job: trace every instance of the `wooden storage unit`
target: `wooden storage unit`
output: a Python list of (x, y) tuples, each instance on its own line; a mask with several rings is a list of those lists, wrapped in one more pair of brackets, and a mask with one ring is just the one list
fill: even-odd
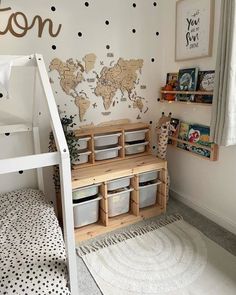
[[(158, 215), (166, 211), (167, 169), (167, 162), (150, 155), (144, 155), (146, 156), (126, 159), (112, 164), (108, 163), (101, 165), (93, 166), (72, 171), (72, 185), (73, 189), (95, 184), (101, 183), (100, 192), (103, 198), (100, 202), (100, 219), (98, 223), (89, 225), (75, 230), (75, 234), (77, 242), (89, 239), (113, 230), (136, 222), (152, 216)], [(131, 193), (130, 211), (128, 213), (114, 217), (108, 218), (108, 199), (107, 182), (113, 180), (124, 177), (129, 176), (131, 177), (131, 185), (134, 189)], [(156, 170), (160, 171), (160, 184), (157, 193), (156, 202), (153, 206), (142, 209), (139, 209), (139, 174), (146, 172), (153, 171)]]
[[(79, 138), (87, 137), (91, 137), (88, 144), (88, 151), (91, 151), (91, 155), (89, 157), (89, 162), (84, 164), (74, 165), (72, 169), (77, 169), (85, 167), (88, 167), (92, 165), (99, 165), (104, 164), (110, 162), (115, 162), (121, 160), (121, 159), (134, 158), (138, 156), (146, 155), (150, 153), (150, 126), (145, 123), (132, 123), (128, 124), (122, 124), (110, 126), (97, 127), (91, 128), (81, 129), (75, 130), (75, 135)], [(96, 153), (95, 144), (95, 137), (101, 135), (108, 135), (120, 133), (117, 145), (121, 147), (118, 153), (118, 157), (112, 159), (100, 160), (95, 160), (95, 151)], [(143, 153), (132, 155), (126, 155), (125, 150), (127, 146), (127, 143), (125, 143), (125, 132), (130, 131), (137, 131), (140, 130), (147, 130), (145, 133), (145, 141), (148, 142)]]

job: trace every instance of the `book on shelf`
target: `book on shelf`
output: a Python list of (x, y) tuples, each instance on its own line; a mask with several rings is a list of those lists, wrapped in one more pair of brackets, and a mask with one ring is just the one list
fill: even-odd
[[(187, 142), (188, 140), (189, 124), (185, 122), (180, 122), (179, 128), (178, 139), (180, 139)], [(177, 144), (177, 148), (178, 147), (185, 150), (189, 150), (189, 145), (185, 143), (178, 142)]]
[[(177, 90), (180, 91), (196, 91), (197, 88), (198, 72), (199, 71), (197, 67), (193, 68), (180, 69), (178, 75), (178, 83)], [(194, 95), (184, 94), (177, 94), (176, 96), (176, 100), (179, 101), (194, 101)]]
[[(213, 92), (214, 88), (215, 72), (216, 71), (210, 70), (206, 71), (199, 71), (198, 76), (197, 90), (202, 92), (206, 91), (207, 92)], [(211, 95), (206, 95), (200, 94), (202, 95), (196, 95), (195, 98), (195, 102), (202, 103), (212, 103), (213, 96)]]
[[(204, 146), (209, 147), (211, 146), (210, 137), (210, 127), (208, 126), (203, 125), (199, 124), (193, 124), (184, 122), (180, 122), (179, 128), (178, 139), (180, 139), (184, 141), (186, 141), (186, 143), (177, 142), (177, 147), (200, 155), (205, 157), (210, 158), (210, 152), (208, 149), (204, 149)], [(200, 145), (203, 147), (198, 147), (188, 144), (187, 142), (194, 144), (195, 143)]]
[[(179, 128), (179, 121), (180, 123), (179, 119), (173, 118), (172, 117), (170, 123), (170, 127), (169, 136), (172, 137), (176, 137), (178, 136)], [(173, 144), (172, 140), (170, 138), (168, 141), (168, 144)]]

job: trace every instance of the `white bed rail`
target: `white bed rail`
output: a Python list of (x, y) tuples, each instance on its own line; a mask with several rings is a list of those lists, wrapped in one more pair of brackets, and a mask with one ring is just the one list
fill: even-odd
[[(42, 55), (36, 54), (35, 55), (25, 56), (0, 56), (0, 60), (13, 61), (13, 66), (35, 66), (38, 71), (41, 85), (45, 95), (45, 102), (48, 108), (51, 122), (50, 121), (57, 148), (57, 152), (51, 153), (39, 153), (40, 148), (36, 148), (40, 145), (39, 137), (35, 131), (40, 126), (35, 126), (36, 119), (35, 121), (33, 117), (33, 125), (23, 124), (0, 126), (0, 134), (19, 132), (30, 131), (34, 131), (35, 151), (38, 154), (0, 160), (0, 174), (4, 174), (13, 172), (17, 172), (21, 170), (37, 169), (38, 173), (39, 186), (43, 187), (42, 172), (41, 168), (55, 165), (59, 165), (60, 169), (61, 192), (63, 215), (63, 220), (64, 236), (67, 255), (70, 289), (72, 295), (78, 295), (76, 256), (75, 247), (74, 228), (72, 198), (71, 173), (69, 152), (67, 144), (61, 124), (60, 119), (54, 97), (45, 65)], [(34, 109), (34, 115), (36, 113)]]

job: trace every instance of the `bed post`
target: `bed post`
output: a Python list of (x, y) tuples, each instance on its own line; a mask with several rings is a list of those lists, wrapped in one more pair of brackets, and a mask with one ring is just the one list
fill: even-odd
[(36, 54), (35, 57), (38, 68), (40, 81), (45, 95), (51, 118), (51, 125), (53, 132), (58, 152), (60, 153), (60, 176), (61, 194), (63, 215), (63, 219), (64, 237), (67, 257), (69, 277), (71, 295), (78, 295), (77, 274), (76, 255), (75, 248), (74, 225), (73, 215), (72, 192), (71, 174), (70, 157), (69, 152), (64, 133), (61, 124), (57, 108), (45, 65), (42, 55)]
[(61, 191), (61, 195), (63, 215), (63, 220), (64, 236), (67, 254), (70, 285), (71, 295), (78, 295), (77, 274), (77, 267), (76, 262), (75, 245), (74, 228), (73, 213), (72, 200), (71, 196), (72, 192), (71, 177), (71, 172), (69, 152), (66, 152), (62, 157), (60, 167), (60, 175)]

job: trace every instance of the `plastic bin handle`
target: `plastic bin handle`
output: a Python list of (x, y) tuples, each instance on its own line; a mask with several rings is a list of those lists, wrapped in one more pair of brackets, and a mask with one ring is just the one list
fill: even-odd
[(114, 194), (110, 193), (108, 194), (108, 198), (111, 197), (121, 194), (133, 191), (135, 189), (133, 188), (129, 188), (131, 189), (121, 191), (116, 193), (112, 193)]
[(94, 139), (106, 138), (114, 136), (118, 136), (117, 137), (121, 135), (121, 133), (113, 133), (113, 134), (99, 135), (94, 137)]

